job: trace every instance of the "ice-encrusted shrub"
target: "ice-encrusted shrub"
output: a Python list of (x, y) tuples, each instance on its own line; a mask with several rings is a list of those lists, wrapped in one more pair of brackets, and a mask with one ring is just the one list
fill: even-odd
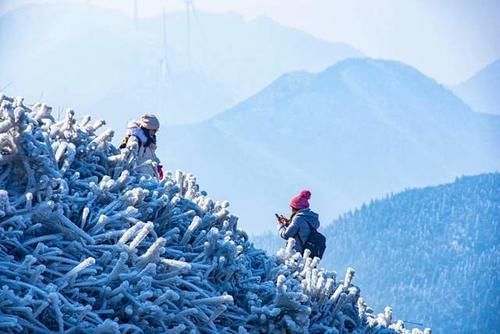
[(352, 284), (354, 270), (348, 269), (345, 280), (337, 282), (336, 274), (319, 268), (318, 260), (292, 252), (293, 239), (275, 258), (252, 246), (246, 233), (237, 228), (237, 217), (228, 211), (228, 202), (213, 201), (199, 186), (194, 176), (182, 172), (170, 173), (161, 181), (136, 173), (135, 152), (118, 149), (111, 144), (113, 133), (110, 129), (97, 134), (104, 121), (92, 123), (89, 117), (78, 120), (71, 109), (60, 122), (51, 117), (51, 108), (44, 104), (25, 106), (22, 99), (1, 95), (0, 140), (3, 144), (0, 161), (0, 331), (8, 333), (34, 332), (105, 333), (405, 333), (403, 324), (387, 318), (378, 319), (361, 300), (359, 288)]

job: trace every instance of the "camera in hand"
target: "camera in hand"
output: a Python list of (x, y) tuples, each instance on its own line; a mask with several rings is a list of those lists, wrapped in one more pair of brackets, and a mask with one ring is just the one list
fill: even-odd
[(289, 221), (289, 220), (284, 217), (285, 216), (279, 215), (275, 213), (275, 215), (279, 223), (284, 225), (288, 225)]

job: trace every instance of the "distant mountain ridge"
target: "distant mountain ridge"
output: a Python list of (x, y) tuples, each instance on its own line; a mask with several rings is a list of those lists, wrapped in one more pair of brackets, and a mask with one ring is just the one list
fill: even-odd
[(500, 115), (500, 58), (488, 65), (469, 79), (462, 83), (452, 88), (454, 92), (468, 104), (470, 105), (473, 110), (484, 113)]
[[(397, 317), (432, 327), (432, 333), (497, 333), (500, 320), (497, 310), (500, 306), (500, 277), (498, 271), (500, 264), (500, 251), (498, 247), (500, 240), (500, 172), (473, 176), (461, 177), (449, 184), (408, 190), (366, 204), (355, 210), (343, 215), (332, 224), (319, 230), (327, 236), (327, 249), (321, 264), (341, 273), (348, 264), (363, 273), (357, 277), (362, 284), (367, 301), (380, 300), (381, 295), (396, 311)], [(265, 249), (272, 254), (285, 242), (274, 232), (252, 238), (256, 245)], [(382, 276), (386, 279), (377, 281), (371, 278)]]
[[(209, 188), (221, 190), (220, 197), (231, 198), (243, 220), (257, 220), (253, 227), (245, 226), (251, 232), (260, 232), (271, 222), (275, 210), (288, 211), (288, 202), (291, 196), (306, 187), (313, 190), (312, 200), (328, 219), (359, 204), (392, 191), (399, 191), (405, 188), (437, 184), (449, 181), (462, 174), (475, 174), (499, 169), (500, 117), (476, 114), (450, 91), (411, 67), (397, 62), (369, 59), (350, 59), (338, 63), (317, 74), (298, 72), (285, 74), (257, 94), (210, 120), (194, 126), (168, 128), (168, 135), (159, 140), (165, 149), (165, 157), (173, 166), (192, 170), (207, 183), (215, 183)], [(184, 147), (192, 154), (187, 155), (175, 147)]]
[(159, 113), (164, 125), (198, 121), (211, 117), (253, 94), (283, 73), (303, 69), (318, 71), (342, 59), (363, 55), (358, 51), (344, 43), (331, 43), (314, 37), (298, 30), (282, 26), (267, 18), (257, 18), (248, 22), (234, 13), (210, 14), (197, 11), (192, 18), (189, 40), (186, 34), (186, 13), (168, 13), (165, 18), (165, 37), (162, 16), (134, 20), (122, 13), (89, 5), (69, 3), (22, 6), (0, 18), (0, 42), (3, 46), (0, 56), (1, 88), (9, 83), (8, 90), (22, 92), (28, 100), (56, 101), (64, 106), (99, 117), (103, 110), (107, 111), (107, 119), (113, 128), (124, 128), (126, 121), (145, 111)]

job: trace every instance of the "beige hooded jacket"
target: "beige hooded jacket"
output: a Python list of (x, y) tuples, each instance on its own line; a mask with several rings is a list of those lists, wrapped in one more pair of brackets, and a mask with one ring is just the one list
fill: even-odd
[(143, 146), (147, 143), (147, 137), (141, 128), (141, 125), (136, 121), (129, 123), (127, 134), (128, 138), (126, 145), (126, 148), (132, 151), (136, 152), (136, 166), (135, 171), (139, 173), (157, 177), (159, 176), (157, 166), (161, 162), (155, 153), (157, 145), (152, 143), (147, 146)]

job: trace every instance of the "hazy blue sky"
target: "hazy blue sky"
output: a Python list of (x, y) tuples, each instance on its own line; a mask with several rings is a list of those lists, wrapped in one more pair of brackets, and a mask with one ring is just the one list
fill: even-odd
[[(496, 0), (348, 0), (194, 0), (195, 9), (214, 12), (234, 11), (249, 19), (259, 15), (266, 15), (285, 25), (295, 27), (327, 40), (345, 42), (357, 48), (371, 57), (396, 59), (414, 66), (445, 84), (454, 84), (463, 81), (480, 69), (500, 57), (500, 1)], [(148, 16), (160, 14), (162, 6), (168, 11), (184, 10), (185, 4), (184, 0), (138, 0), (139, 16)], [(134, 0), (79, 0), (99, 6), (119, 9), (132, 15), (134, 6)], [(26, 3), (47, 3), (55, 0), (0, 0), (0, 14)]]

